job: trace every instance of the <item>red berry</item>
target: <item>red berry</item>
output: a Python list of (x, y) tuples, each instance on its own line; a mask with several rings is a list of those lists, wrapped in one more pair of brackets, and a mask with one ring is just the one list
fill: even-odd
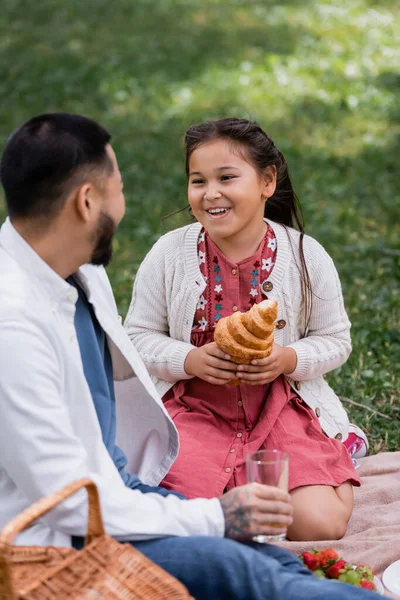
[(362, 588), (374, 591), (376, 590), (376, 587), (373, 581), (366, 579), (361, 579), (360, 581), (360, 585)]
[(330, 566), (325, 571), (328, 576), (329, 577), (333, 579), (338, 579), (338, 578), (340, 574), (345, 572), (346, 562), (345, 560), (341, 559), (335, 562)]
[(315, 555), (309, 552), (304, 552), (301, 556), (302, 559), (304, 563), (311, 571), (315, 571), (319, 566), (319, 561)]
[(330, 548), (319, 551), (316, 555), (322, 567), (328, 566), (328, 562), (330, 564), (339, 558), (339, 556), (336, 551)]

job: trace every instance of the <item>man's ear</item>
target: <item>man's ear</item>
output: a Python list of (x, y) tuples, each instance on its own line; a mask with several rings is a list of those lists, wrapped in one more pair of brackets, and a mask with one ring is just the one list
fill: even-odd
[(89, 183), (84, 183), (75, 190), (75, 206), (79, 217), (86, 223), (97, 220), (97, 204), (95, 201), (95, 193), (94, 186)]
[(270, 198), (275, 192), (276, 188), (277, 174), (277, 170), (275, 165), (269, 165), (264, 171), (263, 176), (264, 186), (262, 194), (265, 198)]

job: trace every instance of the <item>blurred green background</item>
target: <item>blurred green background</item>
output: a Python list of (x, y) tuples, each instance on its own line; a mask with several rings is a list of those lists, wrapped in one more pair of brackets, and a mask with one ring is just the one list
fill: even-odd
[[(223, 116), (243, 116), (256, 119), (275, 141), (288, 160), (295, 187), (304, 207), (307, 232), (319, 240), (334, 258), (342, 280), (346, 305), (351, 319), (354, 350), (347, 364), (328, 376), (354, 420), (368, 432), (373, 451), (400, 449), (400, 410), (399, 403), (400, 343), (399, 278), (400, 256), (400, 201), (396, 181), (400, 154), (399, 133), (399, 43), (400, 20), (398, 3), (390, 0), (283, 0), (279, 3), (225, 0), (59, 0), (1, 0), (0, 23), (0, 147), (13, 129), (35, 114), (51, 111), (78, 112), (96, 119), (110, 130), (124, 178), (128, 213), (116, 236), (114, 260), (108, 270), (122, 316), (126, 314), (136, 270), (146, 252), (163, 231), (183, 223), (182, 217), (161, 223), (163, 215), (186, 205), (182, 145), (182, 135), (189, 124)], [(349, 403), (347, 399), (380, 412), (388, 418)]]

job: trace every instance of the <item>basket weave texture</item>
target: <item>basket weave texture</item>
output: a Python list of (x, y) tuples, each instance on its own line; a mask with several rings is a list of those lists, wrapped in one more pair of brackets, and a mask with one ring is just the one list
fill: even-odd
[[(194, 600), (183, 585), (129, 544), (121, 544), (104, 532), (97, 489), (94, 483), (87, 479), (82, 479), (67, 486), (61, 491), (41, 500), (19, 515), (6, 526), (0, 534), (0, 599), (5, 600), (177, 600)], [(11, 544), (13, 538), (31, 523), (68, 497), (83, 487), (87, 488), (89, 499), (88, 533), (85, 546), (80, 552), (70, 548), (40, 547), (18, 547)]]

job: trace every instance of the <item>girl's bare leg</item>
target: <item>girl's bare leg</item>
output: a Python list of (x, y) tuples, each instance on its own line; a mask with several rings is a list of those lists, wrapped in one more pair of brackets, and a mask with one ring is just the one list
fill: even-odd
[(346, 482), (336, 488), (325, 485), (310, 485), (296, 488), (290, 492), (294, 511), (294, 518), (293, 523), (288, 529), (288, 539), (294, 541), (329, 540), (337, 540), (344, 536), (353, 508), (353, 490), (350, 482)]

